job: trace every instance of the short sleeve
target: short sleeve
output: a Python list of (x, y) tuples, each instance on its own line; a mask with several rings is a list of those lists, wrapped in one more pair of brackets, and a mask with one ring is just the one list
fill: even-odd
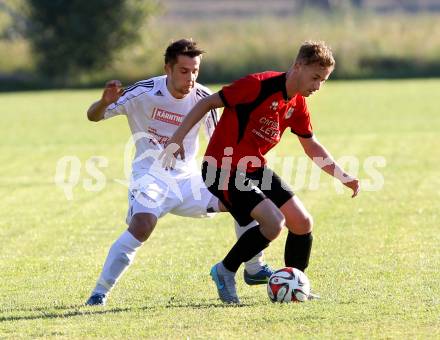
[(257, 97), (260, 90), (260, 82), (255, 76), (249, 75), (236, 81), (229, 85), (224, 86), (219, 92), (219, 94), (226, 108), (227, 107), (234, 107), (238, 104), (245, 103), (249, 103)]
[(214, 132), (215, 127), (217, 126), (218, 120), (218, 111), (215, 109), (209, 111), (205, 118), (204, 123), (206, 136), (210, 139), (212, 136)]
[(124, 94), (114, 103), (108, 106), (105, 111), (104, 115), (104, 119), (106, 119), (119, 115), (127, 115), (127, 106), (126, 106), (128, 101), (127, 94)]
[[(204, 130), (206, 135), (209, 140), (213, 134), (214, 130), (217, 125), (219, 119), (219, 115), (217, 110), (216, 109), (212, 109), (206, 115), (204, 121)], [(198, 101), (212, 94), (212, 91), (208, 88), (198, 83), (197, 84), (196, 95), (197, 101)]]
[(310, 113), (308, 110), (306, 102), (304, 97), (299, 96), (295, 99), (297, 104), (293, 113), (291, 121), (289, 125), (291, 129), (291, 132), (303, 138), (311, 138), (313, 135), (313, 129), (311, 121)]

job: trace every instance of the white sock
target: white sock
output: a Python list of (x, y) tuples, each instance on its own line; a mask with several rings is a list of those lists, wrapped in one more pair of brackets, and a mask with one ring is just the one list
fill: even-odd
[[(245, 262), (245, 267), (246, 271), (250, 274), (253, 275), (259, 272), (262, 268), (264, 264), (264, 255), (263, 251), (261, 251), (251, 259), (249, 261)], [(246, 226), (240, 226), (234, 219), (236, 235), (238, 240), (242, 235), (242, 234), (251, 228), (255, 227), (258, 223), (256, 221), (252, 221), (251, 223)]]
[(135, 238), (129, 231), (125, 231), (114, 243), (111, 247), (108, 254), (101, 273), (93, 293), (107, 294), (112, 289), (123, 273), (133, 261), (136, 251), (143, 244)]

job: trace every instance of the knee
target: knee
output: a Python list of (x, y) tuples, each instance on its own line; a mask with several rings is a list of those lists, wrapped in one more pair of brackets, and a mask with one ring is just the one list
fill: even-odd
[(272, 223), (270, 223), (270, 227), (265, 229), (264, 235), (267, 239), (271, 241), (277, 238), (280, 234), (282, 230), (285, 225), (285, 220), (284, 216), (280, 213), (278, 217), (278, 215), (274, 218)]
[(304, 216), (303, 220), (300, 227), (302, 235), (303, 234), (304, 234), (312, 232), (313, 228), (313, 218), (311, 215), (307, 214), (308, 215)]
[(128, 229), (133, 236), (138, 240), (142, 242), (146, 241), (154, 229), (156, 224), (156, 219), (149, 216), (142, 216), (145, 214), (135, 214), (131, 221)]

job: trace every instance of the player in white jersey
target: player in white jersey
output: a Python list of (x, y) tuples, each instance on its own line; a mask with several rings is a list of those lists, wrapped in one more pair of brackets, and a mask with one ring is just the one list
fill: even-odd
[[(107, 82), (101, 99), (90, 106), (87, 113), (89, 120), (98, 121), (118, 115), (126, 115), (136, 149), (135, 157), (132, 163), (132, 173), (129, 190), (129, 206), (126, 221), (129, 227), (115, 242), (110, 249), (101, 274), (86, 305), (104, 305), (110, 291), (133, 260), (137, 250), (148, 238), (154, 229), (158, 219), (168, 213), (192, 217), (204, 217), (213, 213), (226, 210), (219, 200), (208, 191), (203, 182), (196, 159), (199, 144), (198, 137), (201, 122), (192, 129), (185, 140), (186, 157), (174, 169), (164, 170), (158, 158), (163, 147), (178, 128), (186, 115), (199, 100), (211, 94), (210, 90), (196, 82), (203, 51), (199, 49), (194, 41), (183, 39), (169, 45), (165, 54), (165, 75), (138, 82), (123, 90), (119, 81), (115, 80)], [(245, 264), (244, 278), (247, 284), (265, 284), (273, 271), (263, 261), (262, 252)], [(217, 122), (217, 112), (213, 109), (203, 123), (208, 136), (211, 136)], [(254, 226), (241, 227), (236, 224), (236, 233), (238, 238), (249, 228)]]

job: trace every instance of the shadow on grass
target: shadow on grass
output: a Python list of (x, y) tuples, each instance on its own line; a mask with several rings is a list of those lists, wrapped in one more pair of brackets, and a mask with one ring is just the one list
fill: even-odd
[[(165, 306), (165, 308), (189, 308), (198, 309), (219, 308), (236, 308), (249, 307), (254, 305), (252, 304), (243, 304), (243, 303), (236, 305), (238, 304), (223, 304), (217, 303), (211, 302), (213, 303), (172, 303)], [(141, 309), (148, 309), (148, 307), (145, 307)]]
[(62, 305), (55, 305), (57, 306), (43, 307), (22, 308), (12, 308), (0, 309), (0, 313), (15, 312), (43, 312), (53, 310), (60, 310), (77, 309), (85, 306), (83, 305), (70, 305), (66, 306)]
[[(26, 315), (20, 316), (16, 315), (8, 316), (0, 316), (0, 322), (27, 320), (50, 319), (62, 318), (66, 318), (78, 316), (85, 316), (105, 314), (111, 314), (125, 312), (132, 310), (129, 308), (116, 308), (101, 310), (90, 310), (91, 307), (80, 306), (72, 307), (73, 306), (64, 308), (60, 307), (55, 309), (63, 310), (65, 311), (60, 313), (52, 312), (46, 312), (55, 308), (53, 307), (43, 308), (23, 310), (16, 310), (17, 312), (21, 311), (28, 312), (40, 312), (40, 315)], [(72, 308), (77, 308), (74, 310), (67, 310)]]
[[(187, 308), (198, 309), (221, 308), (239, 308), (253, 306), (253, 304), (228, 305), (217, 302), (195, 303), (175, 302), (171, 300), (165, 305), (150, 306), (131, 308), (117, 308), (105, 309), (105, 307), (90, 307), (82, 305), (58, 306), (42, 307), (18, 309), (13, 309), (0, 311), (2, 313), (33, 313), (33, 315), (20, 315), (0, 316), (0, 323), (9, 321), (32, 320), (46, 319), (67, 318), (81, 316), (112, 314), (127, 312), (132, 312), (138, 310), (145, 311), (149, 311), (164, 308)], [(61, 312), (52, 311), (54, 310), (57, 310)], [(34, 313), (40, 313), (37, 315)]]

